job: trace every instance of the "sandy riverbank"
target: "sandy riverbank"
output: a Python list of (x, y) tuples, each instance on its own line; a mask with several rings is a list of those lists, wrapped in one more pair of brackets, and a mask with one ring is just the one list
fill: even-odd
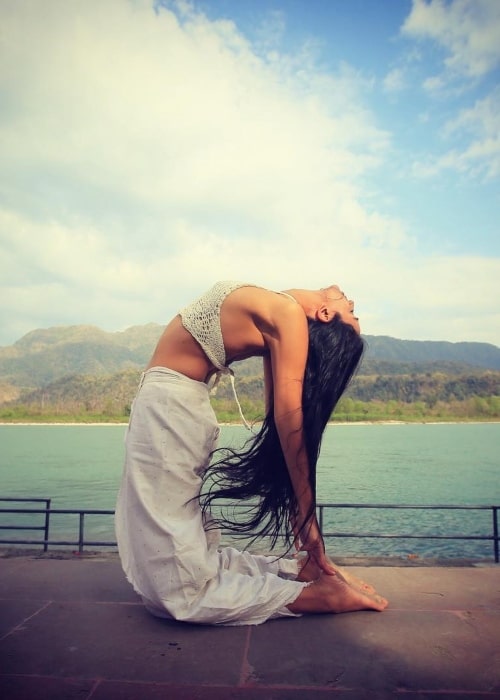
[[(484, 424), (495, 424), (500, 423), (500, 417), (499, 419), (481, 420), (445, 420), (441, 421), (431, 420), (417, 420), (413, 421), (395, 420), (365, 421), (332, 421), (327, 424), (330, 426), (356, 426), (379, 425), (439, 425)], [(125, 427), (129, 424), (125, 422), (35, 422), (10, 421), (0, 421), (0, 426), (69, 426), (76, 427), (80, 426), (99, 427)], [(236, 426), (243, 427), (243, 423), (237, 422), (222, 422), (218, 424), (222, 427)], [(259, 423), (254, 424), (259, 426)]]

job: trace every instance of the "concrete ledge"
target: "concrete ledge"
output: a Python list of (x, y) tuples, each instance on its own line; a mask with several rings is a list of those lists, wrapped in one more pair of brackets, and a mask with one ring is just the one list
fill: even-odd
[(364, 698), (418, 700), (500, 698), (500, 567), (493, 565), (422, 566), (356, 565), (356, 574), (372, 583), (390, 600), (390, 608), (383, 613), (363, 612), (279, 620), (259, 626), (240, 628), (196, 626), (162, 620), (149, 616), (126, 581), (115, 553), (76, 556), (60, 553), (3, 556), (0, 566), (0, 697), (4, 700), (105, 700), (140, 700), (303, 700), (325, 698), (360, 700)]

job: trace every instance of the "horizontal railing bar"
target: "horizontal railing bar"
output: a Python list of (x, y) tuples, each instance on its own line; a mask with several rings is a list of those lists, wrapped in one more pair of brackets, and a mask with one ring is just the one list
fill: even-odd
[(85, 546), (111, 546), (116, 548), (117, 544), (116, 542), (96, 541), (89, 541), (85, 540), (85, 541), (81, 543)]
[[(500, 507), (491, 505), (464, 506), (450, 505), (406, 505), (376, 504), (348, 504), (320, 503), (316, 505), (318, 509), (328, 508), (375, 509), (414, 509), (437, 510), (447, 509), (462, 510), (491, 510)], [(47, 513), (54, 514), (101, 514), (114, 515), (115, 510), (89, 509), (61, 509), (57, 508), (37, 509), (0, 508), (0, 513), (19, 514), (23, 513), (30, 514), (43, 514)], [(235, 504), (230, 507), (245, 507), (245, 504)]]
[(77, 546), (81, 545), (86, 546), (110, 546), (117, 547), (117, 542), (95, 541), (91, 541), (67, 540), (15, 540), (0, 540), (0, 544), (15, 544), (52, 545), (57, 546), (61, 545), (70, 546)]
[[(478, 505), (464, 504), (404, 504), (382, 503), (348, 503), (326, 502), (320, 502), (316, 504), (318, 508), (330, 507), (339, 508), (350, 508), (413, 509), (443, 509), (486, 510), (494, 508), (500, 508), (500, 505), (476, 504)], [(24, 498), (0, 497), (0, 502), (50, 502), (51, 498)], [(91, 510), (83, 509), (69, 509), (73, 512), (100, 512), (111, 513), (115, 511), (98, 509)], [(253, 504), (235, 503), (231, 507), (251, 507)], [(46, 512), (47, 509), (40, 510), (37, 509), (32, 512)], [(50, 509), (52, 512), (60, 509)], [(6, 509), (0, 509), (1, 512)]]
[(371, 508), (376, 509), (414, 509), (437, 510), (451, 509), (458, 510), (489, 510), (500, 507), (495, 505), (459, 505), (437, 504), (430, 504), (428, 505), (422, 504), (362, 504), (356, 503), (352, 504), (342, 503), (318, 503), (317, 508), (346, 508), (367, 509)]
[(0, 502), (50, 502), (52, 498), (35, 497), (31, 498), (23, 497), (18, 498), (12, 497), (0, 497)]
[(8, 525), (0, 525), (0, 530), (13, 530), (11, 529), (18, 530), (45, 530), (45, 526), (31, 526), (25, 525), (27, 526), (18, 525), (20, 526)]
[(394, 539), (419, 539), (458, 540), (492, 541), (496, 539), (493, 535), (488, 536), (476, 535), (443, 535), (423, 534), (419, 535), (415, 534), (393, 534), (371, 533), (322, 533), (324, 537), (353, 538), (359, 538), (363, 539), (367, 538)]
[(87, 509), (55, 509), (51, 508), (45, 509), (6, 509), (0, 508), (0, 513), (19, 514), (44, 514), (48, 513), (53, 514), (93, 514), (114, 515), (115, 511), (113, 510)]

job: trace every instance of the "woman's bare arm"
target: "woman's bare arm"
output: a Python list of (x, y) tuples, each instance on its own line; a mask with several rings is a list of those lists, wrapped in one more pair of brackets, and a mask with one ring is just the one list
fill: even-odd
[(308, 519), (315, 506), (315, 495), (312, 490), (309, 479), (309, 466), (303, 428), (302, 397), (303, 381), (308, 349), (308, 330), (306, 316), (301, 308), (291, 304), (286, 310), (282, 310), (267, 341), (269, 349), (274, 403), (274, 414), (276, 426), (298, 506), (296, 517), (296, 526), (300, 531), (301, 549), (307, 551), (321, 569), (328, 573), (334, 573), (334, 569), (325, 554), (323, 540), (315, 515)]
[(273, 390), (273, 379), (271, 361), (269, 356), (264, 356), (263, 359), (264, 387), (265, 412), (266, 416), (272, 404)]

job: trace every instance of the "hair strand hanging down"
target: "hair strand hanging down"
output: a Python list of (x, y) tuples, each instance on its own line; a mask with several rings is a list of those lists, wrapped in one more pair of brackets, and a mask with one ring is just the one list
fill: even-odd
[[(262, 537), (269, 537), (272, 548), (281, 537), (290, 548), (294, 540), (292, 522), (297, 509), (297, 500), (293, 490), (274, 419), (273, 400), (258, 433), (247, 441), (241, 450), (222, 448), (213, 452), (216, 457), (205, 473), (200, 500), (202, 509), (210, 527), (221, 527), (236, 535), (250, 536), (252, 541)], [(365, 343), (351, 325), (344, 323), (337, 314), (329, 323), (308, 319), (309, 333), (309, 346), (302, 393), (303, 429), (309, 465), (309, 480), (314, 498), (316, 493), (316, 469), (323, 433), (334, 409), (360, 363)], [(314, 505), (303, 525), (308, 523), (314, 514)], [(216, 502), (221, 512), (214, 515), (212, 508)]]

